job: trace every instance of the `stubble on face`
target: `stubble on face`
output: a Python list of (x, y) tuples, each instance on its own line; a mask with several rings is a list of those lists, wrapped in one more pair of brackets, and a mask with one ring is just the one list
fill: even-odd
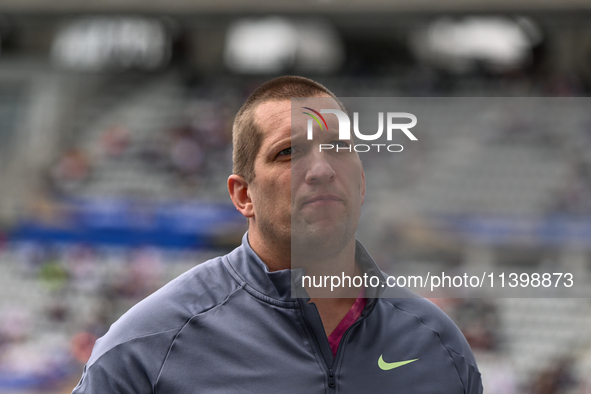
[(359, 219), (359, 210), (344, 208), (338, 218), (331, 217), (326, 219), (327, 224), (321, 223), (318, 220), (311, 222), (295, 210), (292, 214), (291, 236), (292, 246), (292, 265), (299, 266), (305, 266), (309, 260), (323, 260), (338, 255), (355, 240), (355, 235)]
[(291, 179), (290, 162), (284, 157), (280, 155), (281, 150), (291, 147), (290, 118), (290, 101), (275, 101), (260, 104), (254, 111), (255, 122), (262, 135), (260, 148), (254, 163), (255, 176), (250, 183), (249, 192), (253, 202), (255, 214), (249, 230), (249, 235), (257, 237), (260, 244), (274, 251), (276, 255), (290, 256), (291, 244), (291, 217), (290, 213), (291, 199), (291, 193), (290, 189)]

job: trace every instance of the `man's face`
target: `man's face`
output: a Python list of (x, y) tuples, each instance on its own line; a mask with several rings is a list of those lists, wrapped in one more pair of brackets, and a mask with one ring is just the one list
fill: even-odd
[(307, 120), (311, 118), (295, 108), (314, 106), (316, 110), (331, 108), (340, 109), (332, 98), (326, 97), (295, 103), (293, 117), (291, 100), (261, 103), (255, 110), (255, 119), (262, 133), (262, 144), (254, 164), (255, 177), (249, 186), (249, 193), (253, 203), (255, 229), (268, 241), (291, 246), (295, 252), (304, 251), (308, 254), (321, 252), (328, 253), (338, 252), (354, 237), (365, 192), (365, 179), (360, 159), (355, 152), (328, 150), (319, 151), (319, 143), (343, 146), (351, 145), (353, 141), (338, 141), (338, 123), (335, 115), (324, 115), (329, 128), (322, 131), (316, 123), (313, 140), (307, 140)]

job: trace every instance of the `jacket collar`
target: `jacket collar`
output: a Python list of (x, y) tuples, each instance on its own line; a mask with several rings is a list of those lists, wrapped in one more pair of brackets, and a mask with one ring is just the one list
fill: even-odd
[[(296, 298), (292, 298), (292, 285), (301, 283), (301, 278), (305, 271), (301, 268), (292, 270), (287, 269), (271, 272), (267, 266), (254, 251), (248, 243), (248, 232), (243, 236), (241, 245), (225, 257), (225, 262), (233, 272), (242, 285), (267, 298), (285, 302), (295, 302)], [(366, 298), (377, 298), (381, 295), (383, 287), (381, 285), (385, 283), (384, 276), (361, 243), (357, 240), (355, 257), (363, 272), (370, 276), (377, 276), (381, 282), (379, 287), (366, 289)], [(305, 292), (301, 293), (301, 298), (308, 298)]]

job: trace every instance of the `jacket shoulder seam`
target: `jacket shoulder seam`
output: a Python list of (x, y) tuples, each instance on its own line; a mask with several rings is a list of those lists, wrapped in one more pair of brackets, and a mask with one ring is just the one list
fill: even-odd
[[(105, 351), (91, 364), (87, 366), (87, 373), (106, 355), (114, 350), (114, 349), (119, 348), (131, 342), (132, 341), (146, 338), (155, 336), (169, 332), (174, 331), (180, 330), (180, 328), (176, 327), (170, 329), (158, 331), (156, 332), (138, 336), (135, 336), (124, 341), (116, 344), (111, 347)], [(79, 384), (83, 382), (81, 381)]]
[(235, 289), (231, 292), (220, 302), (214, 305), (209, 308), (202, 311), (191, 316), (186, 321), (178, 331), (170, 343), (168, 349), (160, 367), (158, 373), (154, 382), (152, 386), (152, 390), (154, 394), (156, 393), (156, 385), (160, 378), (165, 365), (167, 361), (173, 346), (178, 337), (185, 327), (196, 317), (204, 314), (226, 303), (229, 298), (243, 288), (243, 285)]
[(224, 267), (233, 278), (238, 284), (242, 288), (248, 293), (255, 298), (272, 305), (286, 308), (291, 309), (297, 309), (297, 303), (293, 301), (286, 301), (278, 300), (267, 295), (261, 292), (249, 284), (245, 281), (231, 264), (227, 255), (222, 257), (226, 260), (224, 260)]
[(172, 328), (136, 336), (115, 344), (103, 352), (92, 364), (88, 365), (88, 371), (103, 358), (108, 353), (109, 353), (115, 349), (123, 346), (132, 341), (151, 337), (170, 332), (178, 331), (171, 341), (165, 356), (153, 384), (151, 383), (154, 393), (154, 388), (160, 377), (161, 371), (164, 365), (174, 343), (179, 334), (183, 329), (192, 319), (209, 311), (226, 302), (227, 299), (242, 287), (238, 287), (228, 294), (225, 299), (197, 313), (193, 314), (180, 326)]

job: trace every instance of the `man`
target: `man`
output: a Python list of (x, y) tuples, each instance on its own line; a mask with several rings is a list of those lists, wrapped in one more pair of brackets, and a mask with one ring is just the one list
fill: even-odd
[[(291, 97), (301, 97), (302, 108), (317, 100), (330, 108), (342, 107), (337, 98), (322, 85), (302, 77), (281, 77), (265, 83), (251, 95), (237, 115), (234, 125), (234, 173), (227, 181), (233, 204), (248, 220), (249, 226), (242, 245), (229, 254), (198, 265), (134, 307), (115, 323), (104, 337), (98, 340), (75, 393), (353, 393), (376, 392), (425, 393), (482, 393), (482, 386), (474, 358), (463, 336), (447, 316), (427, 300), (419, 298), (380, 299), (376, 288), (342, 287), (336, 297), (328, 298), (312, 286), (302, 287), (302, 274), (313, 275), (337, 272), (350, 276), (366, 274), (379, 277), (383, 284), (383, 276), (363, 247), (355, 239), (355, 232), (365, 195), (365, 175), (356, 152), (317, 151), (317, 143), (330, 142), (346, 148), (351, 141), (336, 141), (332, 126), (316, 129), (316, 140), (308, 140), (299, 121), (292, 122)], [(300, 297), (292, 297), (292, 286)]]

